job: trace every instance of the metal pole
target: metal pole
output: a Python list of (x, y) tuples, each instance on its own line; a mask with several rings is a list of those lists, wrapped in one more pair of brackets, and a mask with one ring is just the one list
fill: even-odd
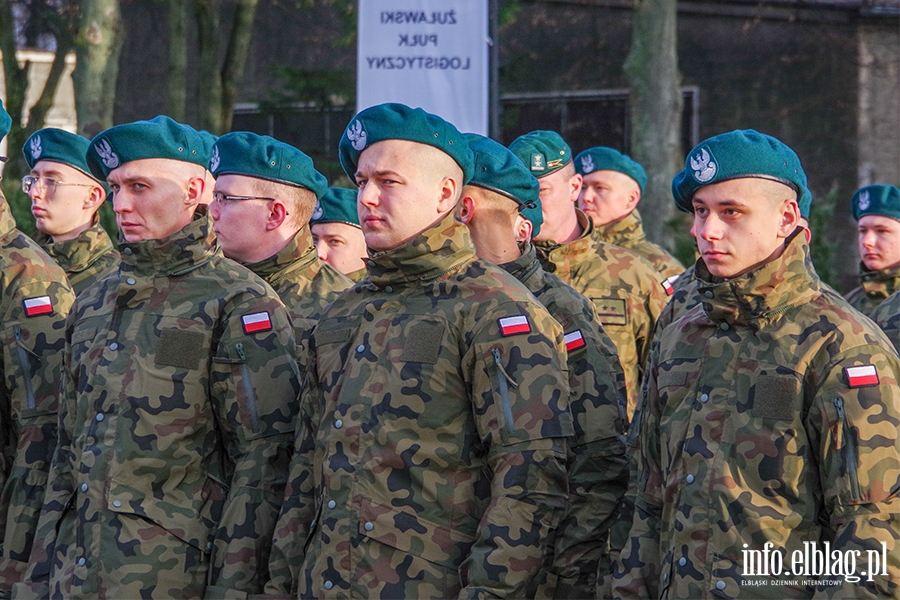
[(500, 138), (501, 134), (499, 123), (500, 110), (499, 73), (499, 0), (488, 0), (489, 16), (489, 136), (495, 140), (502, 142)]

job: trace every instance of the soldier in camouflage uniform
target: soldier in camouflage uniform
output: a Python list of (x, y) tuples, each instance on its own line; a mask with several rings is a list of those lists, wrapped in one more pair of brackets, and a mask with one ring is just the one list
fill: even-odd
[(119, 272), (88, 289), (78, 299), (68, 319), (59, 438), (32, 556), (28, 586), (17, 586), (15, 594), (62, 597), (137, 598), (202, 597), (207, 590), (208, 571), (211, 587), (220, 585), (250, 593), (259, 591), (288, 466), (299, 383), (292, 332), (285, 307), (264, 280), (222, 256), (204, 206), (197, 206), (204, 189), (204, 158), (196, 133), (163, 116), (152, 120), (117, 126), (100, 133), (91, 143), (87, 159), (94, 175), (107, 179), (114, 193), (114, 208), (124, 241)]
[(884, 300), (900, 289), (900, 189), (892, 185), (870, 185), (857, 190), (852, 199), (853, 218), (858, 222), (858, 247), (861, 259), (860, 268), (860, 286), (848, 293), (845, 297), (852, 306), (867, 316), (872, 317), (875, 311)]
[(582, 184), (578, 199), (578, 207), (593, 221), (596, 240), (627, 248), (635, 252), (649, 261), (665, 279), (667, 287), (672, 285), (684, 270), (683, 266), (663, 248), (647, 239), (643, 229), (641, 216), (637, 208), (647, 180), (646, 172), (641, 165), (613, 148), (603, 147), (594, 147), (577, 154), (574, 163), (576, 171), (582, 178)]
[[(0, 193), (0, 334), (2, 338), (0, 401), (0, 450), (2, 457), (0, 470), (0, 597), (8, 597), (13, 584), (22, 578), (26, 569), (44, 494), (51, 458), (56, 442), (56, 426), (59, 401), (59, 381), (66, 317), (75, 299), (63, 272), (38, 245), (17, 229), (8, 204)], [(12, 120), (0, 104), (0, 140), (8, 133)]]
[[(900, 596), (900, 431), (900, 361), (881, 332), (820, 281), (812, 269), (796, 200), (806, 182), (796, 153), (777, 140), (751, 130), (730, 132), (704, 141), (689, 154), (684, 170), (672, 181), (677, 207), (693, 212), (700, 255), (695, 272), (704, 302), (661, 331), (654, 345), (639, 412), (629, 436), (637, 477), (629, 483), (628, 499), (634, 506), (632, 529), (616, 570), (615, 596), (623, 598), (867, 598)], [(832, 577), (805, 557), (815, 552), (859, 557), (858, 568)], [(764, 552), (778, 554), (784, 568), (770, 567), (775, 561), (760, 564)], [(878, 565), (863, 562), (877, 554)]]
[(331, 187), (321, 198), (311, 220), (311, 230), (320, 260), (326, 262), (355, 282), (361, 281), (367, 275), (365, 260), (367, 256), (364, 236), (360, 227), (356, 204), (357, 192), (350, 189)]
[(540, 261), (547, 271), (554, 274), (593, 302), (603, 327), (616, 346), (620, 362), (625, 373), (629, 419), (636, 405), (642, 370), (649, 352), (653, 326), (667, 299), (662, 277), (650, 263), (634, 252), (608, 243), (598, 242), (592, 238), (593, 224), (587, 216), (575, 207), (581, 179), (575, 172), (569, 147), (557, 133), (549, 131), (536, 131), (519, 137), (509, 147), (539, 180), (544, 224), (534, 241)]
[(341, 164), (359, 186), (359, 214), (369, 251), (368, 278), (334, 301), (314, 330), (291, 475), (273, 547), (268, 593), (333, 598), (362, 597), (430, 598), (521, 597), (541, 565), (551, 532), (557, 527), (566, 504), (566, 438), (573, 434), (564, 364), (563, 330), (520, 283), (500, 268), (477, 259), (467, 229), (452, 216), (464, 184), (472, 175), (472, 155), (464, 137), (450, 124), (431, 114), (396, 103), (369, 108), (353, 118), (340, 143)]
[(565, 334), (570, 389), (570, 403), (576, 434), (570, 439), (567, 468), (569, 475), (569, 505), (559, 529), (536, 594), (537, 598), (595, 598), (599, 571), (607, 582), (611, 573), (607, 543), (609, 526), (617, 513), (627, 483), (624, 438), (627, 426), (624, 377), (614, 346), (599, 324), (592, 303), (556, 277), (544, 271), (530, 242), (533, 233), (539, 232), (542, 221), (538, 182), (508, 149), (494, 141), (475, 134), (465, 134), (475, 155), (475, 175), (465, 189), (456, 217), (469, 227), (479, 258), (498, 264), (524, 284), (562, 326)]
[(327, 181), (314, 167), (311, 159), (294, 147), (269, 137), (247, 132), (233, 132), (220, 137), (214, 147), (210, 169), (217, 179), (214, 200), (209, 207), (216, 234), (226, 256), (246, 266), (274, 288), (288, 309), (298, 344), (302, 344), (315, 324), (321, 311), (343, 291), (351, 286), (351, 282), (335, 269), (319, 260), (310, 232), (309, 221), (318, 200), (327, 188)]
[(38, 231), (34, 238), (65, 271), (76, 294), (80, 294), (83, 290), (116, 270), (119, 262), (119, 256), (109, 236), (100, 224), (97, 212), (107, 197), (106, 182), (99, 181), (90, 173), (86, 157), (90, 141), (85, 138), (54, 127), (36, 131), (26, 142), (22, 152), (32, 172), (23, 179), (23, 191), (30, 197)]

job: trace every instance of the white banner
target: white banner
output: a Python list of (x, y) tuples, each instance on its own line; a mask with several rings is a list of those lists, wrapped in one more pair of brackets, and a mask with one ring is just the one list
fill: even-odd
[(451, 122), (462, 132), (488, 133), (488, 13), (487, 0), (359, 0), (357, 103), (357, 111), (386, 102), (398, 102), (414, 107), (420, 107)]

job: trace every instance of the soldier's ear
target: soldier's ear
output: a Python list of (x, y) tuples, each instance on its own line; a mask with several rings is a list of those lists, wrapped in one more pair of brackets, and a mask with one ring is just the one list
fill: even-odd
[(440, 194), (437, 209), (438, 214), (445, 214), (454, 208), (457, 202), (462, 189), (455, 177), (444, 177), (441, 183)]
[(83, 208), (86, 210), (97, 210), (102, 205), (106, 198), (106, 192), (99, 184), (92, 187), (88, 196), (85, 200)]
[(474, 215), (475, 209), (475, 201), (472, 196), (464, 193), (457, 207), (455, 216), (458, 221), (464, 224), (469, 225)]
[(515, 218), (514, 228), (515, 242), (526, 242), (531, 240), (533, 235), (533, 224), (528, 219), (524, 218), (521, 214), (517, 214)]
[(206, 186), (206, 181), (205, 177), (194, 176), (190, 178), (187, 186), (184, 203), (189, 206), (197, 206), (202, 200)]
[(577, 202), (582, 186), (583, 179), (582, 175), (576, 173), (575, 175), (571, 177), (569, 182), (571, 193), (571, 199), (573, 202)]
[(799, 208), (796, 199), (788, 199), (783, 201), (781, 208), (781, 223), (778, 232), (778, 237), (784, 239), (790, 236), (800, 224), (800, 217)]
[(275, 201), (271, 202), (266, 221), (266, 231), (272, 231), (281, 226), (289, 215), (286, 205), (280, 200), (276, 199)]

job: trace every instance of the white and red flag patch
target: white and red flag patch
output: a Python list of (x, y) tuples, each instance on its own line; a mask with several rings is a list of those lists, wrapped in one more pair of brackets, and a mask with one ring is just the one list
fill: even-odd
[(564, 335), (564, 339), (567, 351), (570, 352), (585, 347), (586, 343), (581, 330), (579, 329)]
[(23, 303), (26, 316), (29, 317), (33, 317), (41, 315), (52, 314), (53, 310), (51, 299), (48, 295), (36, 297), (25, 299)]
[(844, 369), (848, 382), (849, 387), (853, 388), (877, 385), (880, 383), (876, 367), (872, 364), (852, 367), (847, 367)]
[(674, 283), (678, 280), (679, 275), (674, 275), (676, 276), (671, 276), (663, 280), (662, 285), (667, 295), (671, 295), (674, 291)]
[(244, 333), (249, 334), (272, 330), (272, 325), (268, 311), (261, 312), (244, 315), (241, 317)]
[(531, 332), (531, 327), (526, 315), (517, 315), (515, 316), (505, 317), (498, 320), (501, 332), (504, 337)]

